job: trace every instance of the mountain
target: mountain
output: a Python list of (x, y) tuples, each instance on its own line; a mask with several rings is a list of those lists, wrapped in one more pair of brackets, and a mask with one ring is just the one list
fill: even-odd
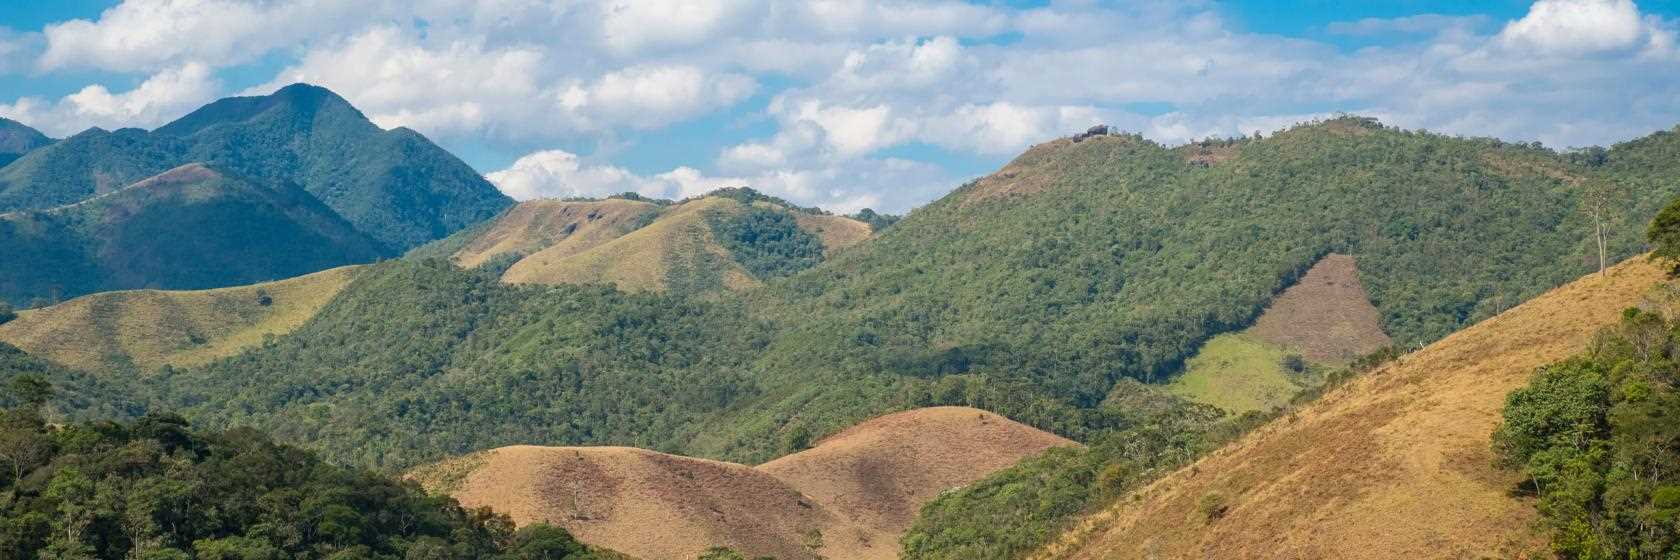
[[(1589, 275), (1441, 340), (1335, 390), (1308, 407), (1274, 422), (1090, 516), (1033, 558), (1254, 558), (1520, 557), (1546, 553), (1545, 537), (1536, 531), (1534, 500), (1518, 491), (1519, 474), (1496, 468), (1490, 441), (1508, 393), (1526, 384), (1536, 369), (1586, 349), (1602, 329), (1616, 324), (1626, 308), (1638, 305), (1664, 277), (1662, 268), (1637, 257), (1613, 268), (1607, 276)], [(1207, 516), (1208, 504), (1215, 503), (1220, 514)]]
[(0, 170), (0, 211), (39, 210), (74, 203), (188, 163), (203, 163), (263, 184), (296, 184), (379, 244), (387, 257), (492, 217), (512, 202), (461, 161), (414, 132), (403, 128), (383, 131), (343, 99), (323, 88), (297, 83), (267, 96), (224, 98), (151, 132), (127, 128), (113, 132), (92, 129), (30, 152)]
[(266, 185), (203, 164), (189, 164), (100, 195), (51, 209), (0, 214), (0, 241), (15, 255), (0, 263), (0, 297), (21, 301), (24, 297), (51, 294), (70, 295), (117, 289), (148, 288), (196, 289), (290, 277), (346, 264), (376, 260), (382, 253), (379, 245), (300, 188), (286, 183)]
[(708, 546), (727, 546), (749, 555), (794, 559), (823, 557), (838, 560), (895, 559), (898, 537), (923, 502), (1049, 448), (1077, 444), (984, 411), (957, 406), (906, 411), (869, 420), (808, 449), (755, 467), (618, 447), (502, 447), (419, 468), (409, 473), (434, 492), (452, 495), (468, 507), (487, 506), (507, 513), (518, 523), (548, 522), (564, 528), (585, 542), (644, 558), (694, 558)]
[[(726, 251), (740, 271), (792, 263), (790, 275), (742, 292), (614, 291), (592, 286), (504, 284), (502, 267), (461, 270), (447, 264), (401, 261), (370, 267), (309, 323), (268, 346), (155, 381), (159, 393), (208, 425), (255, 424), (288, 441), (310, 441), (334, 460), (397, 468), (497, 445), (615, 444), (738, 462), (758, 462), (796, 450), (797, 434), (829, 434), (884, 412), (935, 405), (978, 406), (1082, 442), (1135, 422), (1113, 396), (1117, 388), (1174, 379), (1211, 338), (1249, 328), (1275, 299), (1329, 253), (1357, 255), (1356, 275), (1379, 319), (1371, 328), (1406, 346), (1438, 338), (1592, 269), (1596, 259), (1579, 206), (1579, 181), (1610, 180), (1650, 186), (1619, 207), (1610, 242), (1612, 259), (1644, 250), (1638, 231), (1676, 186), (1659, 180), (1671, 132), (1607, 150), (1596, 163), (1530, 146), (1402, 131), (1355, 118), (1305, 125), (1269, 138), (1234, 142), (1217, 162), (1119, 134), (1037, 145), (998, 173), (961, 188), (860, 243), (811, 264), (809, 240), (788, 251)], [(608, 245), (629, 250), (694, 239), (646, 226), (561, 260), (602, 255)], [(654, 221), (683, 218), (692, 232), (716, 232), (703, 213), (673, 205)], [(787, 231), (783, 213), (750, 226), (721, 231)]]
[(262, 343), (267, 337), (287, 334), (314, 316), (355, 277), (358, 266), (347, 266), (282, 280), (251, 285), (195, 291), (132, 290), (94, 293), (52, 306), (21, 312), (15, 320), (0, 324), (0, 339), (39, 357), (86, 372), (104, 373), (131, 368), (149, 374), (166, 365), (179, 368), (200, 365)]
[(410, 258), (445, 257), (462, 266), (475, 267), (498, 257), (513, 259), (502, 278), (514, 284), (565, 284), (610, 283), (629, 291), (708, 293), (745, 290), (807, 268), (871, 236), (871, 226), (856, 219), (800, 208), (749, 189), (727, 189), (680, 202), (619, 198), (599, 200), (538, 200), (521, 203), (492, 221), (410, 252)]
[(51, 144), (52, 140), (40, 132), (13, 120), (0, 118), (0, 166), (1, 168), (32, 150)]

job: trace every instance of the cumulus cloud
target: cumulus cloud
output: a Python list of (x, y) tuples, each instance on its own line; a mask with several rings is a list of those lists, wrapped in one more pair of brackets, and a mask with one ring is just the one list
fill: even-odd
[(148, 71), (188, 61), (221, 65), (242, 63), (282, 45), (360, 21), (367, 9), (358, 3), (323, 0), (292, 0), (269, 2), (230, 0), (126, 0), (103, 12), (97, 20), (70, 20), (45, 27), (46, 50), (38, 62), (41, 68), (87, 67), (118, 71)]
[(1627, 49), (1649, 40), (1647, 26), (1633, 0), (1540, 0), (1531, 6), (1529, 13), (1522, 18), (1511, 22), (1500, 32), (1498, 39), (1506, 46), (1521, 49), (1530, 49), (1545, 54), (1575, 54)]
[(54, 136), (67, 136), (91, 127), (115, 128), (132, 127), (154, 127), (179, 117), (213, 99), (220, 88), (207, 66), (197, 63), (190, 63), (183, 66), (163, 71), (149, 78), (132, 90), (116, 93), (101, 85), (91, 85), (55, 101), (28, 96), (10, 104), (0, 104), (0, 115), (23, 122)]

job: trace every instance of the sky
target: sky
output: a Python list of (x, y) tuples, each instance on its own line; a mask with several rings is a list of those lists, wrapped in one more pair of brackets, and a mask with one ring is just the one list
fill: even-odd
[(382, 127), (412, 127), (458, 155), (514, 198), (597, 196), (629, 191), (677, 199), (726, 186), (747, 186), (800, 203), (848, 213), (865, 207), (903, 213), (997, 168), (1030, 145), (1104, 123), (1171, 146), (1202, 138), (1269, 133), (1310, 120), (1352, 112), (1405, 128), (1546, 144), (1557, 149), (1610, 144), (1680, 125), (1680, 0), (1308, 0), (962, 1), (736, 0), (56, 0), (0, 3), (0, 114), (61, 138), (93, 126), (155, 128), (219, 97), (264, 94), (296, 81), (328, 86)]

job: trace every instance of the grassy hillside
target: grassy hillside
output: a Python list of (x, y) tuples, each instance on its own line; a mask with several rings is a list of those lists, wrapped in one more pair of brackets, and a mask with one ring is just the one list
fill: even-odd
[[(886, 411), (933, 405), (976, 405), (1083, 442), (1134, 424), (1123, 411), (1101, 405), (1127, 380), (1166, 380), (1212, 336), (1246, 328), (1275, 296), (1327, 253), (1358, 254), (1359, 276), (1396, 343), (1431, 340), (1589, 269), (1585, 225), (1577, 210), (1576, 178), (1633, 177), (1658, 166), (1636, 163), (1651, 147), (1617, 146), (1596, 167), (1534, 147), (1394, 130), (1346, 118), (1234, 145), (1231, 157), (1208, 165), (1186, 161), (1184, 154), (1135, 137), (1108, 136), (1039, 145), (999, 172), (931, 204), (848, 251), (739, 295), (702, 290), (620, 293), (595, 287), (500, 285), (496, 266), (468, 272), (421, 263), (389, 263), (352, 284), (312, 322), (269, 347), (177, 375), (162, 389), (211, 425), (255, 422), (288, 439), (323, 446), (334, 459), (394, 467), (495, 445), (610, 443), (744, 462), (762, 461), (794, 449), (800, 437), (827, 434)], [(665, 248), (704, 242), (713, 229), (698, 208), (749, 208), (737, 199), (716, 197), (669, 208), (654, 224), (575, 256), (579, 281), (624, 277), (621, 286), (722, 285), (716, 259), (738, 256), (723, 246), (683, 252), (673, 268)], [(1617, 256), (1641, 249), (1636, 228), (1621, 228), (1611, 242)], [(767, 220), (735, 231), (779, 231), (784, 222)], [(1643, 202), (1627, 207), (1626, 223), (1642, 223)], [(793, 243), (774, 255), (804, 255), (809, 243)], [(1670, 197), (1662, 183), (1638, 197)]]
[(286, 185), (267, 187), (204, 165), (191, 164), (87, 200), (47, 210), (0, 214), (0, 242), (17, 252), (0, 263), (0, 297), (23, 303), (26, 296), (71, 295), (94, 291), (141, 288), (196, 289), (290, 277), (340, 265), (378, 259), (381, 248), (302, 190)]
[(708, 294), (728, 290), (744, 290), (816, 265), (825, 258), (868, 237), (870, 227), (856, 220), (791, 207), (746, 189), (736, 189), (690, 200), (658, 206), (644, 202), (615, 199), (593, 202), (547, 202), (556, 207), (585, 209), (599, 218), (579, 223), (564, 212), (549, 214), (510, 213), (455, 254), (475, 251), (474, 247), (496, 247), (504, 238), (532, 236), (510, 234), (505, 231), (546, 228), (569, 232), (558, 239), (525, 244), (544, 247), (510, 266), (503, 280), (519, 284), (612, 283), (625, 290)]
[[(414, 132), (405, 129), (381, 130), (340, 97), (318, 87), (293, 85), (268, 96), (223, 99), (152, 132), (126, 128), (115, 132), (93, 129), (36, 149), (0, 168), (0, 212), (41, 211), (85, 201), (188, 163), (203, 163), (271, 190), (300, 189), (312, 200), (296, 200), (295, 205), (321, 205), (375, 242), (376, 255), (392, 256), (493, 216), (512, 203), (471, 168)], [(148, 277), (136, 285), (105, 286), (83, 282), (59, 282), (62, 296), (78, 295), (92, 290), (150, 285), (186, 287), (167, 278)], [(16, 282), (1, 297), (26, 299), (49, 295), (49, 286)], [(191, 287), (234, 285), (278, 276), (252, 278), (235, 274)], [(242, 254), (234, 247), (197, 247), (221, 252), (211, 256), (235, 263)], [(56, 255), (74, 247), (41, 249)], [(242, 233), (235, 228), (220, 233), (227, 237)], [(185, 239), (188, 231), (165, 232)]]
[(179, 368), (201, 365), (263, 343), (266, 337), (285, 335), (305, 323), (354, 278), (357, 267), (347, 266), (289, 279), (253, 285), (197, 291), (121, 291), (92, 294), (49, 307), (22, 312), (17, 319), (0, 325), (0, 339), (32, 354), (75, 369), (92, 372), (135, 369), (148, 374), (165, 365)]
[(1247, 558), (1259, 556), (1360, 558), (1517, 556), (1544, 550), (1543, 537), (1534, 531), (1536, 515), (1533, 500), (1516, 491), (1518, 476), (1496, 468), (1489, 441), (1507, 393), (1523, 385), (1537, 368), (1587, 348), (1601, 328), (1616, 324), (1624, 308), (1635, 305), (1664, 279), (1661, 269), (1641, 258), (1616, 266), (1607, 277), (1590, 275), (1446, 338), (1343, 386), (1299, 412), (1272, 422), (1227, 447), (1148, 486), (1081, 523), (1034, 558), (1099, 558), (1156, 556), (1162, 558)]
[(493, 449), (415, 469), (409, 474), (435, 493), (447, 493), (469, 506), (487, 506), (507, 513), (519, 524), (547, 522), (563, 527), (586, 542), (646, 558), (694, 558), (711, 545), (729, 546), (751, 557), (766, 555), (789, 559), (884, 560), (896, 559), (898, 538), (921, 503), (1051, 447), (1073, 445), (1068, 441), (975, 408), (941, 407), (909, 411), (873, 419), (805, 450), (756, 467), (663, 454), (634, 448), (516, 446)]
[(461, 247), (448, 256), (459, 265), (470, 269), (503, 254), (537, 257), (532, 263), (564, 258), (584, 251), (624, 235), (637, 228), (646, 214), (657, 211), (652, 203), (619, 199), (607, 199), (598, 201), (534, 200), (518, 204), (464, 241)]

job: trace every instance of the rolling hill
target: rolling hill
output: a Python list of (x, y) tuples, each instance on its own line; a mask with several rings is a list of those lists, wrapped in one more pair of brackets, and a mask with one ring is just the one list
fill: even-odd
[[(1616, 324), (1624, 308), (1637, 305), (1664, 278), (1661, 268), (1642, 259), (1632, 259), (1613, 268), (1607, 276), (1590, 275), (1445, 338), (1334, 391), (1299, 412), (1280, 419), (1090, 517), (1035, 557), (1044, 558), (1295, 558), (1516, 557), (1545, 550), (1545, 536), (1533, 530), (1536, 513), (1532, 501), (1516, 492), (1518, 474), (1495, 468), (1489, 441), (1508, 393), (1526, 384), (1535, 369), (1583, 350), (1601, 328)], [(1216, 494), (1224, 514), (1211, 519), (1198, 504)]]
[(547, 522), (563, 527), (587, 543), (616, 550), (641, 558), (693, 558), (709, 546), (729, 546), (752, 557), (766, 555), (788, 559), (824, 557), (836, 560), (895, 559), (898, 537), (921, 504), (945, 489), (958, 487), (1048, 448), (1076, 444), (975, 408), (944, 407), (908, 411), (877, 418), (817, 443), (813, 448), (755, 467), (618, 447), (501, 447), (417, 469), (410, 474), (434, 492), (450, 493), (468, 507), (487, 506), (509, 513), (517, 523)]
[[(1358, 254), (1357, 277), (1380, 317), (1379, 329), (1400, 345), (1432, 340), (1588, 271), (1594, 261), (1574, 179), (1612, 180), (1649, 187), (1620, 209), (1619, 224), (1642, 224), (1677, 186), (1661, 180), (1676, 134), (1666, 133), (1610, 148), (1592, 162), (1526, 145), (1398, 130), (1360, 119), (1340, 119), (1235, 143), (1226, 158), (1208, 164), (1134, 136), (1112, 135), (1038, 145), (992, 177), (963, 187), (855, 246), (745, 292), (613, 291), (596, 286), (503, 284), (500, 272), (395, 260), (370, 268), (308, 324), (273, 345), (175, 375), (157, 393), (209, 425), (255, 424), (288, 441), (311, 442), (334, 460), (396, 469), (495, 445), (627, 445), (718, 460), (761, 462), (796, 450), (797, 434), (826, 435), (888, 411), (939, 405), (977, 406), (1081, 442), (1130, 425), (1125, 412), (1104, 404), (1118, 385), (1171, 380), (1209, 339), (1249, 328), (1275, 299), (1328, 254)], [(646, 227), (565, 259), (621, 273), (664, 269), (664, 262), (612, 260), (604, 253), (659, 255), (664, 244), (696, 239), (675, 234), (681, 217), (691, 229), (718, 227), (676, 205)], [(730, 249), (728, 236), (712, 236), (744, 271), (782, 263), (804, 266), (817, 251), (807, 238), (786, 252)], [(723, 232), (788, 232), (785, 213), (723, 225)], [(1637, 227), (1612, 229), (1612, 257), (1644, 250)], [(747, 208), (754, 202), (700, 200), (701, 204)], [(719, 257), (716, 251), (685, 254), (690, 260)], [(661, 273), (638, 277), (657, 287)]]
[(0, 168), (6, 165), (32, 150), (51, 144), (52, 140), (40, 132), (18, 122), (0, 117)]
[(12, 252), (0, 265), (0, 296), (18, 301), (31, 294), (72, 295), (106, 290), (144, 288), (197, 289), (291, 277), (346, 264), (379, 259), (381, 247), (301, 189), (287, 184), (268, 186), (201, 164), (189, 164), (95, 197), (51, 209), (0, 214), (0, 242)]
[[(284, 88), (268, 96), (221, 99), (154, 131), (92, 129), (29, 151), (0, 169), (0, 212), (43, 212), (103, 196), (142, 180), (188, 164), (202, 164), (272, 190), (296, 189), (311, 200), (296, 203), (320, 205), (374, 242), (372, 256), (358, 255), (358, 263), (382, 256), (390, 256), (492, 217), (512, 202), (461, 161), (409, 129), (381, 130), (342, 98), (322, 88), (298, 84)], [(205, 283), (183, 286), (164, 278), (127, 278), (128, 283), (106, 284), (79, 277), (81, 270), (63, 269), (49, 282), (13, 283), (0, 296), (17, 301), (48, 296), (48, 284), (59, 286), (60, 296), (72, 296), (96, 290), (143, 286), (206, 287)], [(203, 278), (216, 287), (249, 283), (254, 278), (233, 273), (223, 278)], [(210, 256), (225, 261), (237, 261), (238, 252)], [(188, 231), (168, 232), (184, 239)]]
[(95, 374), (131, 368), (148, 374), (165, 365), (180, 368), (198, 366), (261, 343), (267, 336), (280, 336), (300, 327), (355, 278), (356, 266), (345, 266), (289, 279), (245, 286), (194, 291), (135, 290), (92, 293), (57, 305), (23, 312), (14, 320), (0, 325), (0, 339), (39, 357), (73, 368)]
[[(859, 220), (796, 208), (747, 189), (727, 189), (714, 194), (678, 202), (615, 198), (582, 201), (538, 200), (521, 203), (494, 220), (411, 252), (410, 257), (447, 256), (458, 265), (470, 268), (507, 254), (516, 259), (506, 270), (502, 280), (515, 284), (567, 284), (610, 283), (629, 291), (700, 293), (751, 289), (766, 280), (808, 267), (868, 238), (872, 228)], [(792, 248), (806, 253), (789, 254), (782, 246), (762, 247), (785, 239), (804, 242)], [(756, 220), (749, 231), (735, 226), (746, 220)]]

